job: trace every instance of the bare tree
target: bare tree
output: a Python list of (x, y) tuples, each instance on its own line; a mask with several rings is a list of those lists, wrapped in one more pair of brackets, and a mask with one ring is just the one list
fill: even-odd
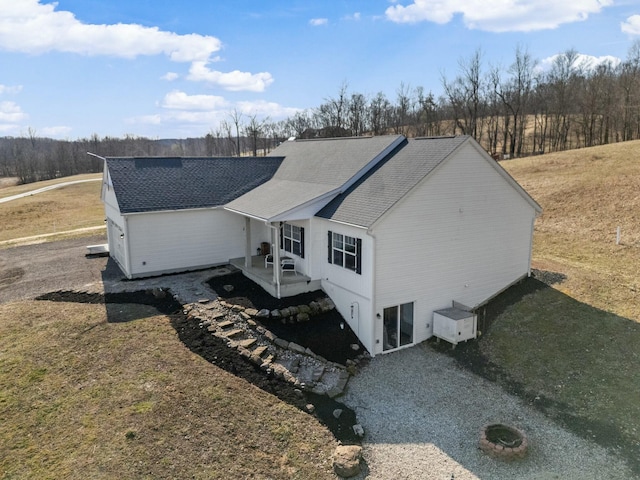
[(235, 109), (229, 115), (231, 120), (235, 128), (236, 150), (236, 156), (241, 156), (240, 137), (242, 118), (242, 113), (237, 111), (239, 110)]
[[(525, 138), (524, 134), (526, 126), (529, 100), (533, 85), (535, 63), (527, 51), (518, 46), (515, 53), (515, 59), (508, 71), (509, 77), (505, 82), (500, 81), (498, 68), (493, 71), (494, 79), (493, 83), (495, 92), (505, 109), (505, 136), (508, 136), (508, 152), (510, 156), (521, 155)], [(505, 145), (502, 150), (505, 151)]]
[(391, 105), (383, 92), (378, 92), (375, 97), (371, 99), (368, 110), (369, 112), (369, 121), (373, 135), (380, 135), (385, 134), (389, 125), (389, 117), (391, 109)]
[(451, 82), (442, 76), (442, 82), (445, 93), (453, 112), (455, 125), (463, 134), (471, 135), (478, 140), (480, 137), (478, 129), (482, 113), (481, 110), (481, 93), (483, 89), (482, 62), (482, 53), (479, 48), (469, 59), (460, 59), (459, 64), (461, 73)]

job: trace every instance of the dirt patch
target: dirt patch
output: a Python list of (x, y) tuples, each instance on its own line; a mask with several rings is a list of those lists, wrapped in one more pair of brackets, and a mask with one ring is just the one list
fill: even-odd
[[(169, 295), (160, 298), (154, 295), (152, 291), (143, 291), (99, 294), (68, 291), (56, 291), (39, 296), (35, 300), (82, 303), (105, 303), (109, 313), (109, 307), (116, 305), (121, 306), (113, 311), (121, 313), (114, 316), (108, 314), (108, 321), (114, 323), (131, 320), (131, 315), (127, 315), (124, 306), (147, 305), (155, 307), (161, 313), (168, 316), (181, 341), (192, 351), (209, 362), (247, 381), (261, 389), (306, 412), (309, 404), (313, 405), (313, 416), (328, 428), (336, 438), (344, 444), (359, 444), (360, 440), (353, 431), (352, 426), (357, 423), (355, 413), (345, 405), (328, 397), (298, 390), (294, 386), (263, 371), (229, 347), (221, 340), (209, 334), (197, 319), (189, 319), (182, 313), (182, 305)], [(343, 412), (337, 420), (332, 413), (340, 408)]]

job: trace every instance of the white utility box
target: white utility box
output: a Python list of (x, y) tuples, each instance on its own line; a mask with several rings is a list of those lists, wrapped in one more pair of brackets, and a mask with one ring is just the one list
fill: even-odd
[(433, 335), (449, 342), (454, 346), (463, 341), (476, 338), (477, 332), (477, 316), (471, 312), (452, 307), (435, 311), (433, 315)]

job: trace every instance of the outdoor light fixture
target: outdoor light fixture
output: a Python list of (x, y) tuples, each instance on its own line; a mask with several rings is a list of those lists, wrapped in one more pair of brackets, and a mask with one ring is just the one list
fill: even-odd
[(123, 239), (124, 237), (124, 233), (121, 233), (120, 235), (120, 239)]

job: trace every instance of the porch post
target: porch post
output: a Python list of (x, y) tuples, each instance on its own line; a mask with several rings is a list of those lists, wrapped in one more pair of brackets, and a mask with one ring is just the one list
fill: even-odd
[(271, 229), (273, 233), (273, 243), (271, 247), (273, 260), (273, 281), (276, 286), (277, 294), (277, 298), (280, 298), (280, 248), (279, 250), (280, 242), (280, 230), (278, 226), (271, 223)]
[(251, 241), (251, 221), (249, 217), (245, 217), (245, 268), (249, 269), (252, 265), (252, 261), (251, 258), (252, 254)]

